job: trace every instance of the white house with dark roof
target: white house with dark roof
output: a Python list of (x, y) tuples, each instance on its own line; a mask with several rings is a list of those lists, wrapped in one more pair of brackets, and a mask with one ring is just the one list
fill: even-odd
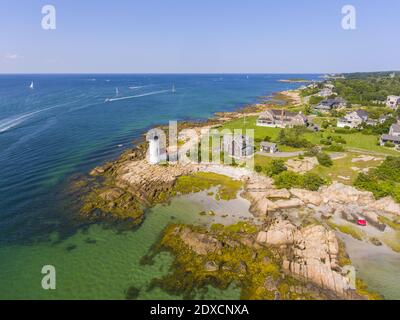
[(398, 146), (400, 145), (400, 125), (398, 124), (393, 124), (390, 128), (389, 133), (387, 134), (383, 134), (380, 139), (380, 142), (381, 146), (385, 145), (386, 142), (391, 142)]
[(277, 127), (281, 128), (297, 126), (305, 126), (308, 124), (308, 120), (306, 116), (304, 116), (301, 112), (297, 113), (290, 112), (283, 109), (279, 110), (273, 109), (269, 109), (261, 113), (257, 121), (257, 126), (273, 127)]
[(342, 118), (338, 119), (337, 123), (337, 127), (342, 128), (347, 127), (351, 128), (355, 128), (359, 126), (363, 123), (368, 121), (368, 113), (365, 111), (360, 109), (360, 110), (353, 111), (346, 114), (344, 118)]
[(264, 141), (260, 143), (260, 152), (271, 153), (276, 153), (278, 151), (277, 144), (269, 142)]
[(387, 107), (388, 107), (395, 110), (399, 107), (400, 103), (400, 96), (396, 96), (393, 95), (389, 96), (388, 95), (386, 102)]

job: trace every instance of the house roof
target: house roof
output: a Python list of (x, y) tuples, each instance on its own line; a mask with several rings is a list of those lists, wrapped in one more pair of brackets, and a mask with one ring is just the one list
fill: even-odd
[(368, 114), (365, 110), (359, 109), (360, 110), (356, 110), (355, 113), (360, 117), (367, 117), (368, 115)]
[(271, 112), (274, 116), (281, 116), (283, 111), (283, 114), (284, 116), (293, 117), (297, 115), (296, 113), (290, 112), (282, 109), (278, 110), (280, 109), (268, 109), (267, 112)]
[(396, 136), (385, 134), (384, 133), (381, 137), (381, 139), (385, 141), (389, 141), (400, 142), (400, 136)]
[(276, 143), (273, 143), (264, 141), (260, 143), (260, 146), (263, 147), (276, 147)]
[(392, 131), (396, 132), (400, 132), (400, 125), (398, 124), (392, 124), (391, 129)]

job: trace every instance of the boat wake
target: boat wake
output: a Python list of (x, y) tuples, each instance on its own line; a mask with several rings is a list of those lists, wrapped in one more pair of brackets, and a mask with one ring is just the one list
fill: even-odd
[(1, 120), (0, 121), (0, 133), (3, 133), (15, 127), (29, 119), (35, 115), (43, 112), (49, 110), (61, 107), (67, 105), (68, 105), (82, 101), (82, 99), (80, 100), (74, 101), (60, 104), (48, 107), (28, 113), (11, 117)]
[(158, 91), (141, 94), (132, 96), (121, 97), (115, 98), (108, 98), (104, 101), (106, 102), (110, 102), (122, 100), (131, 99), (147, 96), (148, 96), (170, 92), (170, 90), (160, 90), (162, 91)]
[(134, 90), (148, 87), (151, 85), (146, 85), (144, 86), (130, 86), (129, 89)]

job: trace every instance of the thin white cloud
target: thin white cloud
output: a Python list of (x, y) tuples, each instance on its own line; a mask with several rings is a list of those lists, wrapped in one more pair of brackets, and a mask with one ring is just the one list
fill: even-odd
[(14, 60), (22, 58), (22, 56), (21, 56), (16, 53), (6, 53), (4, 56), (5, 59), (8, 60)]

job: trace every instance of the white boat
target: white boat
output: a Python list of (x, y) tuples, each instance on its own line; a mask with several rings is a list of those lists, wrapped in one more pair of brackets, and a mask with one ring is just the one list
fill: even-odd
[(32, 81), (29, 87), (29, 89), (34, 89), (34, 82)]
[(171, 89), (172, 93), (176, 93), (176, 90), (174, 84), (172, 87), (172, 91)]
[(119, 94), (119, 90), (120, 89), (116, 88), (116, 96), (120, 95)]

